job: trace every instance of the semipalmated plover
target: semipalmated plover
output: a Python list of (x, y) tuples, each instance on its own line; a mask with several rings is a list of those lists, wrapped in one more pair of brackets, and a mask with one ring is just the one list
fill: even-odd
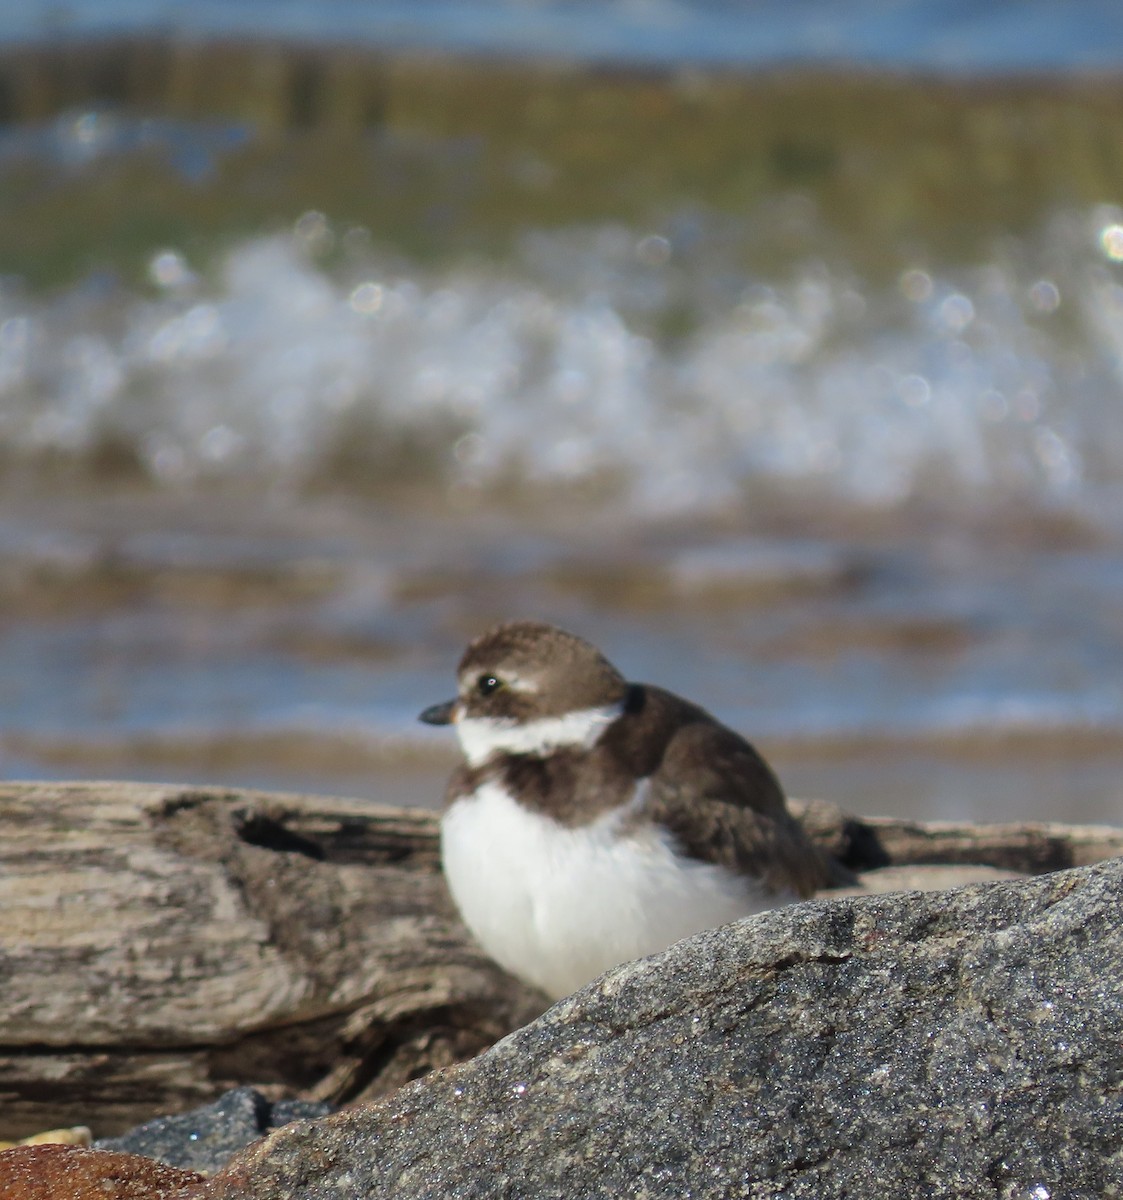
[(450, 778), (441, 826), (442, 862), (451, 892), (469, 929), (500, 966), (558, 999), (620, 962), (651, 954), (690, 934), (796, 900), (846, 878), (842, 869), (814, 847), (788, 808), (774, 773), (750, 744), (698, 706), (658, 687), (628, 682), (594, 646), (573, 634), (540, 622), (520, 621), (498, 626), (471, 642), (458, 665), (458, 698), (426, 709), (419, 718), (432, 725), (454, 724), (465, 759)]

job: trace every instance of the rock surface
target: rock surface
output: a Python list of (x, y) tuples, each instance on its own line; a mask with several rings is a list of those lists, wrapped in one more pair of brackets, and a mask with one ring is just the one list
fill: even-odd
[(208, 1200), (337, 1200), (380, 1197), (733, 1197), (803, 1200), (914, 1198), (1038, 1200), (1123, 1194), (1123, 860), (1027, 880), (973, 885), (950, 892), (820, 900), (759, 916), (681, 943), (658, 957), (619, 968), (466, 1065), (440, 1071), (381, 1102), (287, 1127), (247, 1150), (204, 1188)]
[(158, 1118), (143, 1124), (116, 1138), (99, 1139), (95, 1144), (96, 1149), (117, 1151), (146, 1156), (172, 1166), (207, 1174), (217, 1172), (234, 1153), (269, 1132), (295, 1120), (321, 1117), (332, 1111), (328, 1104), (294, 1100), (270, 1101), (254, 1088), (242, 1087), (229, 1092), (211, 1104), (180, 1114)]

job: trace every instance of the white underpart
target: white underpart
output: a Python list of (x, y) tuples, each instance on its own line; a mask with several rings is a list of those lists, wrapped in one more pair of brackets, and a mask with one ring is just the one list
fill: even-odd
[(642, 803), (646, 784), (640, 783), (634, 803), (574, 830), (518, 805), (499, 784), (489, 782), (452, 805), (442, 818), (441, 841), (443, 869), (466, 924), (486, 951), (507, 970), (560, 999), (616, 964), (659, 951), (683, 937), (795, 899), (795, 895), (767, 893), (749, 877), (680, 855), (667, 832), (647, 824), (628, 827), (629, 810)]
[(573, 711), (562, 715), (521, 722), (511, 718), (462, 717), (456, 721), (455, 727), (465, 758), (471, 767), (481, 766), (497, 753), (530, 754), (543, 754), (562, 747), (592, 747), (608, 725), (621, 714), (622, 705), (616, 704)]

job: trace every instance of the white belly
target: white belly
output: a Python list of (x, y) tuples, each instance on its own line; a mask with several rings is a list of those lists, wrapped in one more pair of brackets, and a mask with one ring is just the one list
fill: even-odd
[(450, 888), (465, 922), (485, 950), (504, 968), (557, 998), (572, 992), (616, 964), (662, 950), (683, 937), (783, 903), (795, 897), (768, 895), (746, 878), (724, 868), (678, 856), (668, 835), (648, 827), (621, 835), (622, 817), (614, 812), (578, 829), (568, 829), (549, 817), (523, 810), (496, 784), (486, 783), (470, 798), (459, 800), (444, 814), (441, 826), (442, 863)]

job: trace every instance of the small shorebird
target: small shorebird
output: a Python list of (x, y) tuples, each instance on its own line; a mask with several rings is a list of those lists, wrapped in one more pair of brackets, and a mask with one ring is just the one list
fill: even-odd
[(430, 725), (454, 724), (465, 759), (450, 778), (441, 828), (441, 859), (451, 891), (466, 923), (485, 950), (505, 969), (558, 999), (614, 965), (657, 951), (690, 934), (811, 895), (819, 888), (846, 881), (844, 869), (816, 849), (789, 811), (775, 774), (750, 744), (699, 707), (659, 687), (630, 682), (589, 642), (548, 624), (520, 620), (495, 627), (470, 643), (459, 664), (457, 699), (427, 708), (419, 718)]

